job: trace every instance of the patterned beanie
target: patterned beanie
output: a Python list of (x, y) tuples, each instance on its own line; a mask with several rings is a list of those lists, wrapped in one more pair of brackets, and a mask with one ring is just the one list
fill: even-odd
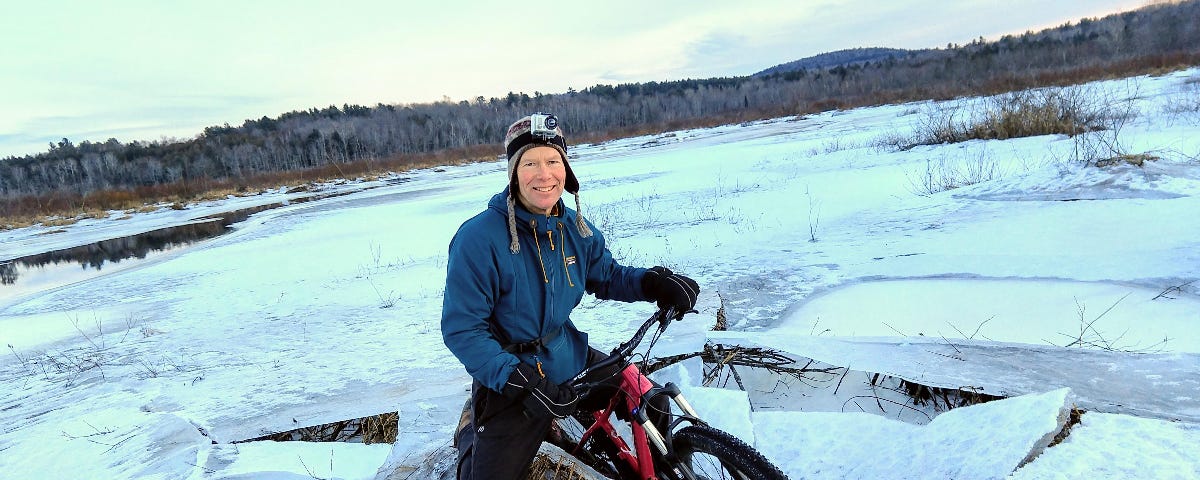
[[(513, 254), (519, 253), (519, 244), (516, 229), (515, 208), (519, 187), (517, 182), (516, 167), (521, 156), (530, 149), (540, 146), (548, 146), (558, 151), (565, 169), (565, 180), (564, 191), (574, 195), (576, 202), (576, 227), (582, 237), (589, 237), (593, 234), (584, 220), (581, 209), (579, 190), (579, 183), (568, 162), (567, 147), (561, 128), (554, 124), (552, 137), (548, 138), (532, 135), (532, 115), (521, 118), (509, 126), (504, 141), (504, 145), (508, 159), (508, 167), (509, 195), (507, 200), (508, 214), (508, 224), (511, 240), (510, 249)], [(548, 115), (539, 112), (537, 115)]]

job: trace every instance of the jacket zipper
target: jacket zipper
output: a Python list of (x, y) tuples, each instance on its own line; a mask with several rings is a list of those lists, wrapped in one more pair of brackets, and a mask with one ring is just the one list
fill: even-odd
[(541, 255), (540, 244), (538, 237), (536, 233), (536, 220), (531, 219), (530, 224), (534, 231), (535, 246), (537, 247), (539, 264), (543, 275), (544, 283), (548, 284), (549, 282), (548, 277), (546, 273), (544, 262)]
[(560, 243), (564, 248), (560, 249), (563, 262), (564, 270), (570, 287), (574, 287), (573, 281), (570, 274), (565, 253), (565, 239), (565, 235), (563, 231), (563, 225), (560, 221), (556, 224), (560, 234)]

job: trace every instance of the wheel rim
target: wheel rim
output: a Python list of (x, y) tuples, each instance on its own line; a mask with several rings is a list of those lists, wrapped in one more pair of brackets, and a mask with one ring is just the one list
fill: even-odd
[(690, 468), (692, 472), (698, 480), (748, 480), (751, 478), (744, 473), (739, 471), (733, 466), (722, 462), (719, 458), (705, 453), (697, 452), (692, 452), (681, 456), (684, 464)]

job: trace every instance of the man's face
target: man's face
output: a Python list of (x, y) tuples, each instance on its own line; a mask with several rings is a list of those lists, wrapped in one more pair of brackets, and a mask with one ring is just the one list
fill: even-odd
[(558, 151), (554, 148), (546, 146), (537, 146), (527, 150), (522, 154), (516, 167), (517, 182), (519, 187), (519, 200), (531, 212), (548, 215), (561, 197), (563, 192), (566, 173), (565, 165)]

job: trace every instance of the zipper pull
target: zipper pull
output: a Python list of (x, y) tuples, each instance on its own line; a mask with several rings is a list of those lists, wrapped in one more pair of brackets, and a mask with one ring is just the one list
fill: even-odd
[(551, 250), (554, 251), (555, 249), (555, 245), (553, 241), (553, 237), (552, 233), (554, 233), (550, 230), (547, 230), (547, 234), (549, 239)]
[(536, 364), (537, 370), (539, 374), (542, 378), (545, 378), (546, 376), (542, 368), (542, 364), (538, 355), (534, 355), (533, 358)]

